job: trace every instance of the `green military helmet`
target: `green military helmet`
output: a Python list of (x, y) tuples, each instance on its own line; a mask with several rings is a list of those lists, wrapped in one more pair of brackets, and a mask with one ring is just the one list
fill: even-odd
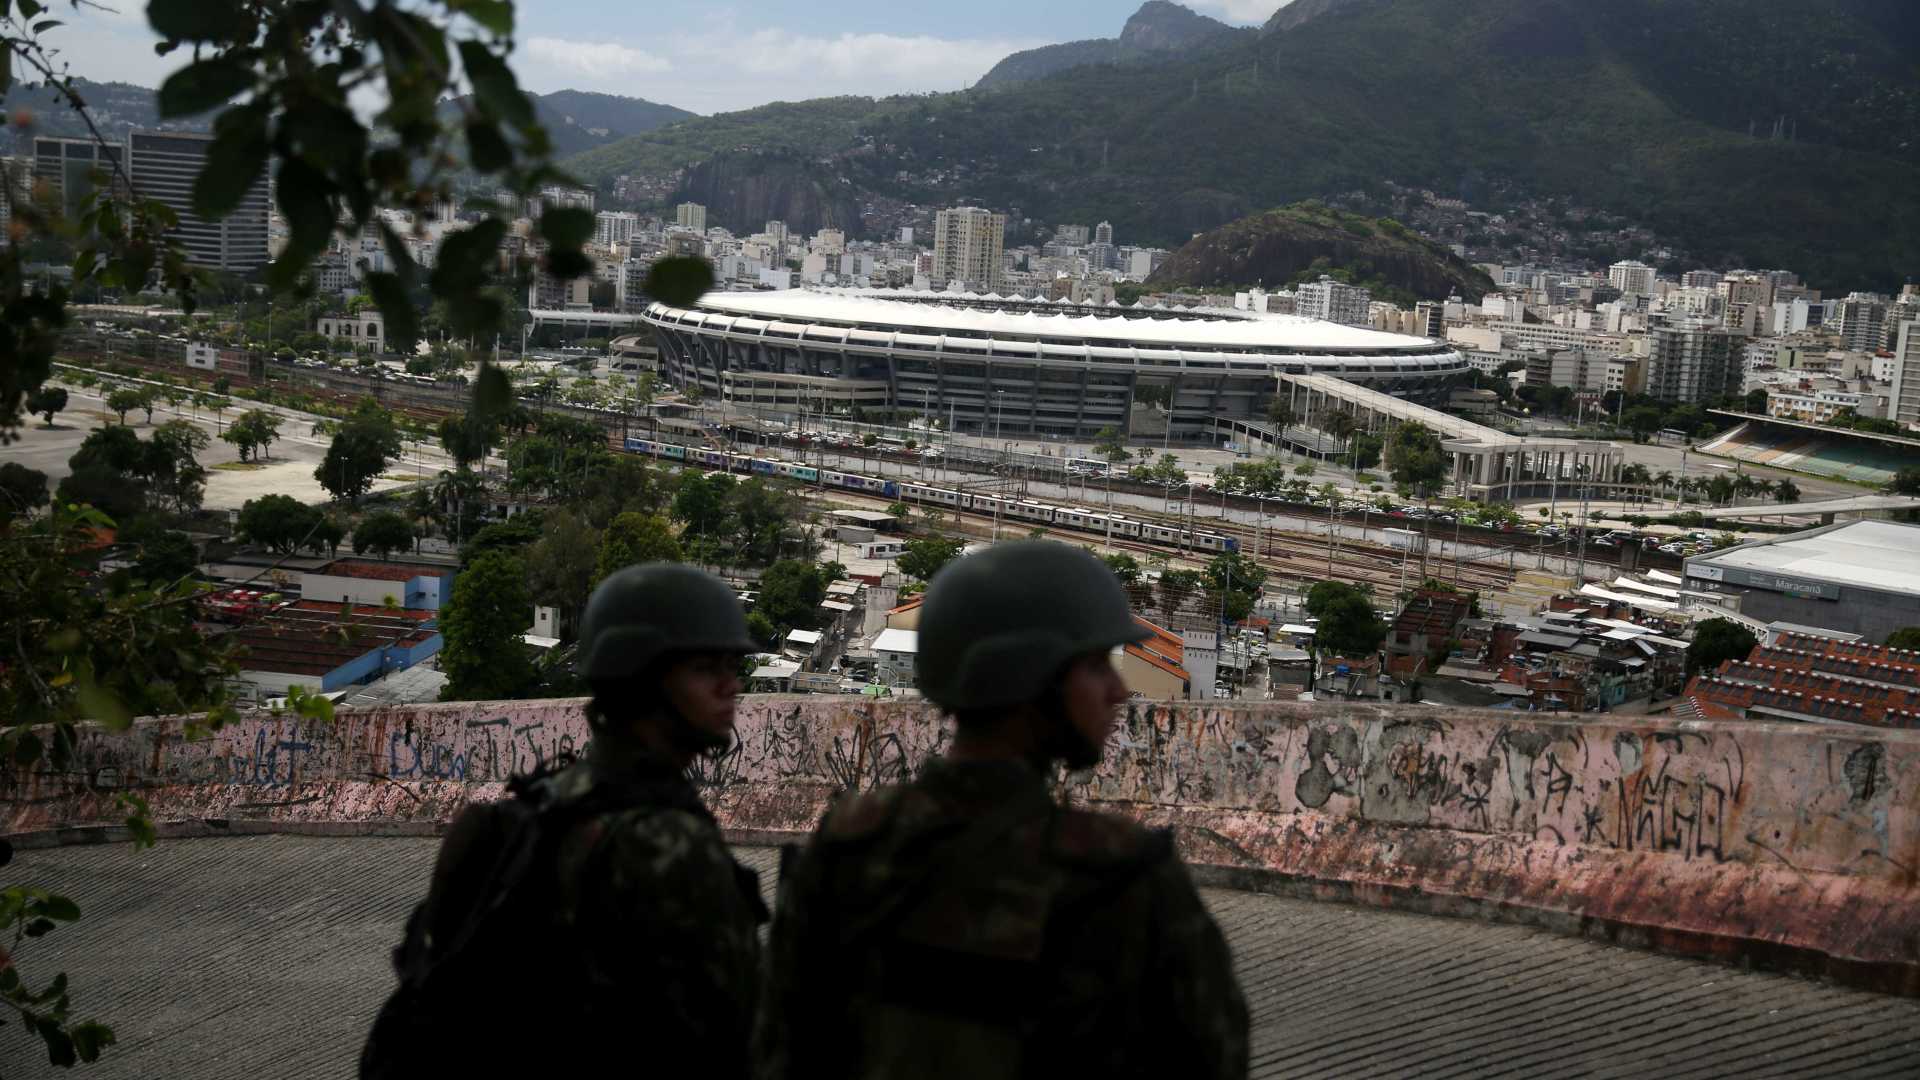
[(1048, 541), (1020, 541), (996, 545), (984, 552), (955, 560), (932, 578), (921, 609), (916, 660), (917, 681), (924, 696), (951, 711), (1006, 707), (1037, 699), (1073, 658), (1146, 638), (1150, 633), (1131, 613), (1125, 592), (1107, 565), (1082, 549)]
[(641, 674), (665, 654), (691, 652), (755, 652), (761, 649), (748, 630), (741, 603), (731, 588), (712, 575), (682, 564), (657, 562), (623, 568), (606, 578), (589, 597), (582, 620), (575, 667), (586, 680), (615, 679)]

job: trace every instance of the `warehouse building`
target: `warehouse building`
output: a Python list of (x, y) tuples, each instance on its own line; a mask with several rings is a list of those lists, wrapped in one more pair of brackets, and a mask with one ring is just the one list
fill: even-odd
[(1861, 635), (1871, 642), (1880, 642), (1897, 629), (1920, 624), (1920, 526), (1880, 520), (1844, 522), (1786, 536), (1751, 542), (1686, 560), (1684, 573), (1687, 589), (1737, 595), (1741, 615), (1765, 622), (1784, 622)]

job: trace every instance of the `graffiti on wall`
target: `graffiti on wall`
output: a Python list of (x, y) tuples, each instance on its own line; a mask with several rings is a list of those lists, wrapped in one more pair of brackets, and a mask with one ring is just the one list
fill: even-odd
[[(1269, 705), (1229, 707), (1137, 702), (1117, 724), (1101, 766), (1063, 781), (1070, 798), (1117, 807), (1267, 816), (1281, 828), (1322, 819), (1442, 834), (1477, 852), (1492, 842), (1666, 855), (1688, 862), (1771, 861), (1835, 872), (1897, 873), (1920, 864), (1911, 800), (1920, 788), (1920, 736), (1772, 725), (1692, 726), (1647, 720), (1537, 721), (1497, 712), (1396, 707)], [(263, 713), (203, 738), (186, 740), (177, 721), (145, 721), (126, 732), (86, 731), (77, 742), (75, 766), (62, 772), (0, 772), (0, 795), (16, 807), (13, 822), (43, 821), (89, 794), (132, 788), (196, 792), (181, 813), (206, 814), (213, 803), (252, 808), (312, 799), (312, 785), (374, 785), (453, 795), (431, 803), (431, 813), (450, 814), (467, 798), (495, 798), (507, 778), (588, 753), (593, 738), (578, 700), (342, 712), (331, 725)], [(815, 697), (743, 698), (731, 748), (692, 767), (694, 781), (721, 799), (751, 791), (804, 791), (779, 826), (802, 827), (832, 793), (908, 780), (952, 738), (948, 724), (928, 707)]]

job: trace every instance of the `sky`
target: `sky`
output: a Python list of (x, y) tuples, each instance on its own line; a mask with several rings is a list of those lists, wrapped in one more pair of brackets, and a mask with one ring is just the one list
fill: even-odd
[[(707, 114), (773, 102), (847, 94), (871, 96), (962, 89), (1011, 52), (1062, 41), (1115, 36), (1141, 0), (989, 0), (904, 4), (882, 0), (839, 0), (826, 4), (770, 0), (520, 0), (517, 47), (511, 62), (525, 88), (539, 93), (571, 88), (639, 97)], [(178, 56), (156, 57), (143, 0), (102, 0), (116, 11), (63, 11), (64, 57), (74, 73), (90, 79), (155, 86), (180, 64)], [(1258, 25), (1287, 0), (1186, 0), (1195, 11), (1239, 25)]]

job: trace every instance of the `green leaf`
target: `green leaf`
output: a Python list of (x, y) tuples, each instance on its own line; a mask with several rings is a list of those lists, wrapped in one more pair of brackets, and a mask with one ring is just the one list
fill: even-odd
[(77, 1060), (75, 1048), (71, 1038), (56, 1020), (49, 1017), (39, 1017), (35, 1023), (36, 1030), (47, 1047), (49, 1061), (52, 1065), (60, 1067), (71, 1067)]
[(483, 363), (477, 377), (473, 398), (473, 411), (477, 416), (490, 418), (504, 414), (513, 404), (513, 393), (510, 379), (502, 369), (490, 363)]
[(76, 693), (77, 701), (82, 717), (100, 722), (112, 730), (121, 731), (130, 727), (134, 718), (127, 706), (117, 695), (101, 687), (88, 677), (81, 682)]
[(148, 19), (153, 29), (166, 39), (188, 41), (228, 41), (240, 39), (249, 27), (249, 18), (240, 0), (149, 0)]
[(97, 1022), (89, 1021), (74, 1026), (68, 1031), (80, 1060), (84, 1062), (96, 1061), (105, 1047), (115, 1044), (117, 1040), (111, 1028)]
[(34, 919), (28, 922), (22, 931), (26, 937), (35, 938), (42, 936), (56, 928), (57, 924), (51, 920), (43, 917)]
[(284, 256), (297, 256), (303, 265), (325, 250), (335, 219), (327, 195), (331, 186), (323, 174), (298, 158), (291, 158), (282, 164), (276, 187), (277, 200), (289, 227), (291, 241)]
[(551, 276), (560, 279), (570, 279), (586, 275), (594, 269), (593, 259), (577, 250), (568, 250), (554, 249), (547, 254), (546, 269)]
[(198, 114), (223, 105), (253, 86), (255, 81), (251, 65), (242, 61), (247, 53), (235, 53), (199, 61), (175, 72), (162, 83), (157, 96), (159, 113), (162, 118), (173, 118)]
[(196, 212), (207, 220), (219, 220), (236, 209), (258, 182), (266, 169), (270, 148), (267, 124), (268, 113), (263, 102), (222, 112), (214, 124), (215, 137), (208, 147), (206, 162), (195, 181), (193, 189), (193, 204)]
[(506, 121), (518, 129), (524, 131), (538, 126), (531, 100), (519, 89), (515, 76), (503, 60), (479, 41), (466, 40), (459, 43), (461, 60), (478, 103), (483, 110)]
[(370, 272), (365, 275), (365, 283), (371, 296), (384, 318), (387, 334), (395, 350), (410, 355), (419, 336), (418, 313), (405, 286), (396, 274), (389, 272)]
[(43, 20), (33, 25), (32, 32), (36, 35), (43, 34), (50, 30), (58, 27), (64, 25), (64, 22), (57, 20)]
[(465, 14), (476, 23), (498, 37), (511, 37), (514, 27), (514, 8), (510, 0), (448, 0), (449, 9)]
[(69, 922), (78, 920), (82, 915), (77, 904), (69, 898), (55, 895), (38, 902), (38, 913), (50, 919)]
[[(44, 10), (44, 6), (36, 0), (18, 0), (17, 5), (22, 20), (30, 20)], [(0, 12), (4, 12), (4, 7), (0, 5)]]
[(485, 284), (491, 270), (497, 265), (499, 245), (506, 235), (506, 224), (497, 219), (488, 219), (472, 227), (450, 234), (443, 242), (437, 256), (431, 279), (431, 288), (436, 297), (453, 301), (466, 301)]
[(552, 248), (577, 251), (594, 235), (595, 217), (592, 212), (578, 207), (549, 207), (544, 210), (538, 222), (539, 233)]
[(649, 296), (665, 304), (676, 307), (688, 307), (713, 288), (715, 281), (711, 265), (703, 258), (683, 256), (657, 260), (649, 270), (643, 290)]
[(467, 123), (465, 131), (469, 149), (471, 166), (482, 173), (493, 173), (510, 167), (513, 162), (513, 151), (501, 133), (496, 123), (485, 119), (476, 119)]

